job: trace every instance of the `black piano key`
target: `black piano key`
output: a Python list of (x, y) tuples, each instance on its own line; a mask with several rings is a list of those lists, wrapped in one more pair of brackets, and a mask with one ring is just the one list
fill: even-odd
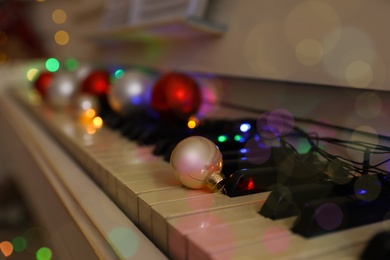
[(181, 125), (168, 126), (160, 125), (155, 125), (142, 132), (136, 139), (136, 140), (139, 144), (144, 145), (153, 144), (157, 143), (160, 139), (169, 139), (167, 138), (175, 139), (179, 136), (183, 137), (184, 138), (189, 135), (187, 131), (188, 128), (184, 127)]
[(382, 231), (384, 232), (380, 232), (373, 237), (368, 243), (366, 247), (361, 255), (360, 259), (365, 260), (385, 260), (390, 259), (390, 233), (386, 231)]
[(299, 217), (291, 230), (305, 237), (310, 237), (364, 225), (382, 221), (390, 210), (390, 197), (386, 188), (384, 193), (378, 194), (377, 198), (370, 200), (364, 200), (362, 196), (356, 195), (339, 196), (323, 199), (311, 200), (299, 205)]
[(271, 193), (264, 204), (259, 213), (264, 216), (275, 220), (289, 217), (298, 215), (299, 211), (298, 205), (305, 203), (309, 199), (323, 199), (340, 195), (336, 190), (333, 183), (326, 181), (322, 182), (316, 183), (308, 183), (286, 186), (280, 186), (275, 188)]
[(299, 217), (292, 228), (292, 231), (306, 237), (310, 237), (364, 225), (382, 221), (390, 209), (390, 197), (381, 197), (373, 201), (367, 202), (361, 200), (355, 196), (340, 196), (324, 199), (314, 200), (301, 205)]
[(277, 176), (279, 169), (276, 167), (264, 167), (260, 168), (248, 169), (239, 170), (228, 176), (225, 182), (224, 189), (225, 193), (230, 197), (234, 197), (268, 191), (277, 181)]

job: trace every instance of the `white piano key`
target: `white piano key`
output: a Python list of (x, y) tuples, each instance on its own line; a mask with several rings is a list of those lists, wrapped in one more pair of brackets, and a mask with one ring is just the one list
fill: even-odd
[(221, 225), (202, 230), (201, 232), (194, 233), (187, 236), (188, 242), (188, 246), (187, 259), (205, 259), (208, 255), (225, 250), (230, 250), (234, 248), (253, 243), (253, 241), (261, 241), (265, 239), (270, 241), (276, 239), (288, 236), (291, 234), (290, 228), (297, 217), (295, 217), (274, 221), (264, 217), (259, 214), (257, 218), (249, 219), (236, 223), (230, 223), (227, 225)]
[(138, 212), (139, 216), (139, 225), (143, 232), (150, 236), (152, 235), (152, 206), (164, 203), (171, 202), (179, 200), (186, 200), (197, 197), (208, 196), (214, 196), (207, 190), (194, 190), (182, 187), (178, 187), (172, 189), (160, 191), (145, 193), (139, 195), (139, 208)]
[[(337, 255), (340, 257), (354, 257), (354, 259), (358, 259), (361, 252), (359, 249), (364, 245), (377, 233), (386, 230), (386, 226), (390, 224), (389, 220), (381, 222), (367, 225), (311, 238), (307, 238), (294, 234), (282, 238), (271, 240), (255, 240), (250, 244), (240, 247), (214, 253), (208, 256), (208, 259), (225, 259), (230, 258), (232, 259), (240, 257), (244, 258), (279, 259), (317, 259), (318, 256), (328, 260), (328, 253)], [(349, 255), (350, 251), (357, 255)], [(349, 248), (349, 252), (344, 250)]]
[(205, 196), (197, 198), (176, 201), (171, 203), (165, 203), (152, 206), (152, 237), (154, 241), (163, 252), (168, 253), (168, 225), (167, 220), (171, 218), (202, 212), (226, 208), (245, 204), (249, 204), (255, 201), (265, 200), (268, 196), (269, 192), (261, 193), (238, 197), (230, 198), (225, 195), (216, 193), (211, 194), (211, 196)]
[(177, 218), (173, 218), (166, 220), (169, 224), (168, 229), (168, 256), (173, 259), (186, 259), (187, 255), (188, 241), (187, 236), (194, 233), (201, 232), (207, 229), (230, 225), (234, 223), (245, 222), (252, 219), (257, 219), (262, 216), (258, 213), (264, 203), (264, 200), (260, 200), (252, 203), (229, 208), (210, 211), (184, 216)]
[(140, 166), (130, 167), (121, 171), (111, 171), (112, 175), (109, 179), (107, 189), (117, 198), (117, 202), (121, 207), (125, 208), (126, 204), (127, 187), (121, 184), (126, 183), (137, 182), (150, 180), (165, 179), (170, 179), (175, 183), (175, 177), (169, 168), (165, 164), (163, 168), (159, 165), (148, 164)]
[(168, 178), (151, 179), (144, 181), (137, 182), (119, 183), (118, 181), (118, 189), (122, 189), (126, 191), (126, 205), (124, 210), (129, 217), (138, 225), (138, 196), (142, 193), (151, 192), (161, 190), (163, 190), (180, 187), (181, 185), (179, 181), (175, 178), (167, 177)]

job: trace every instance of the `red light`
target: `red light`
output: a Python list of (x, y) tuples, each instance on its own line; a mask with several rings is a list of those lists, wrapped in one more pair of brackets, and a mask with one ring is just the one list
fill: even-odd
[(46, 97), (47, 93), (47, 91), (52, 81), (53, 77), (54, 74), (50, 72), (44, 71), (46, 72), (42, 72), (34, 82), (34, 86), (36, 90), (40, 93), (42, 97)]
[(199, 108), (201, 101), (201, 92), (196, 81), (187, 75), (179, 73), (169, 73), (158, 80), (153, 88), (151, 102), (152, 108), (160, 114), (164, 118), (170, 121), (183, 120), (187, 120), (192, 115), (196, 113)]
[(255, 184), (252, 178), (251, 177), (247, 178), (243, 177), (244, 178), (241, 178), (237, 185), (237, 189), (240, 190), (251, 190), (255, 189)]
[(81, 91), (87, 93), (97, 96), (103, 96), (108, 94), (109, 86), (110, 86), (109, 73), (103, 70), (98, 70), (91, 72), (82, 82)]

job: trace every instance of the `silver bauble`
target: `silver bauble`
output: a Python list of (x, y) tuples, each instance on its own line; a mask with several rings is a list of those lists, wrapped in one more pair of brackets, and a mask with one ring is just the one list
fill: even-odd
[(108, 95), (108, 100), (110, 105), (113, 110), (123, 115), (133, 115), (138, 113), (143, 112), (150, 108), (150, 102), (151, 90), (155, 80), (151, 75), (137, 71), (126, 71), (124, 75), (113, 84)]
[(79, 89), (79, 85), (73, 73), (67, 72), (59, 72), (55, 74), (51, 84), (48, 90), (48, 102), (53, 106), (57, 108), (62, 108), (70, 106), (73, 98)]

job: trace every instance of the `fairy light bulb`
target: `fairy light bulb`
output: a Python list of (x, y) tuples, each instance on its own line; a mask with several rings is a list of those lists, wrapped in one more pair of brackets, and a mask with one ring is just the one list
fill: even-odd
[(172, 152), (170, 159), (170, 164), (177, 179), (185, 186), (192, 189), (201, 189), (207, 187), (213, 192), (222, 191), (223, 187), (224, 177), (221, 173), (223, 162), (221, 153), (217, 145), (208, 139), (200, 136), (193, 136), (185, 139), (178, 143)]
[(84, 122), (90, 122), (96, 115), (99, 111), (99, 103), (97, 97), (94, 96), (89, 94), (84, 93), (80, 93), (74, 98), (73, 107), (75, 116), (81, 121)]

